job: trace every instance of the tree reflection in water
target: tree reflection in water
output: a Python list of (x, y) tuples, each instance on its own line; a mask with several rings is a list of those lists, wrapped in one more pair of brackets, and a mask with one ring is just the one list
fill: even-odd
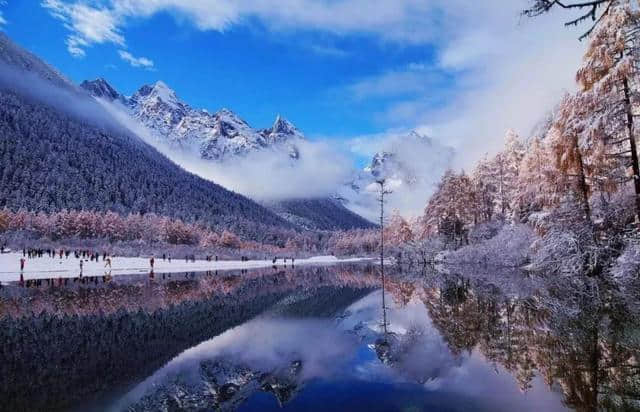
[[(406, 305), (413, 298), (419, 298), (427, 309), (432, 322), (454, 354), (470, 353), (475, 349), (494, 364), (503, 366), (517, 381), (521, 391), (528, 391), (537, 372), (549, 387), (559, 386), (563, 392), (565, 405), (578, 411), (615, 410), (640, 410), (640, 316), (628, 302), (639, 298), (626, 296), (605, 280), (595, 278), (573, 279), (570, 283), (561, 280), (527, 279), (520, 273), (492, 274), (485, 276), (454, 274), (449, 273), (444, 276), (433, 274), (426, 281), (422, 273), (411, 280), (387, 280), (386, 286), (399, 306)], [(487, 279), (507, 279), (524, 281), (525, 294), (515, 288), (506, 292)]]

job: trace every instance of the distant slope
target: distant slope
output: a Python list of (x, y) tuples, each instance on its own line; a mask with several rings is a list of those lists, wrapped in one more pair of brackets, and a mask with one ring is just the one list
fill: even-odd
[(336, 200), (327, 198), (323, 199), (308, 199), (288, 200), (270, 203), (266, 203), (265, 206), (283, 218), (294, 224), (308, 229), (319, 230), (336, 230), (363, 229), (376, 227), (376, 225), (369, 221), (345, 208), (341, 203)]
[(293, 228), (291, 224), (255, 202), (187, 172), (167, 159), (153, 148), (110, 122), (110, 118), (93, 99), (69, 83), (54, 70), (34, 56), (15, 45), (5, 36), (0, 34), (0, 171), (0, 207), (48, 211), (68, 209), (112, 210), (122, 213), (153, 213), (180, 218), (186, 221), (198, 221), (214, 227), (231, 229), (248, 237), (258, 237), (258, 232), (271, 228)]

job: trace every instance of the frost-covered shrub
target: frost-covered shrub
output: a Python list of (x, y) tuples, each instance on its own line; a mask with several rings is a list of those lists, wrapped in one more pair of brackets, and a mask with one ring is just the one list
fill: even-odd
[(475, 225), (469, 232), (468, 239), (470, 244), (475, 244), (483, 242), (496, 236), (504, 226), (504, 221), (500, 220), (495, 220), (491, 221), (485, 222)]
[(623, 298), (627, 301), (630, 307), (640, 311), (640, 302), (638, 298), (640, 295), (640, 239), (634, 239), (627, 244), (622, 253), (611, 268), (611, 274), (617, 284), (621, 286)]
[(636, 279), (640, 278), (640, 242), (634, 242), (627, 245), (623, 252), (614, 265), (611, 270), (612, 275), (616, 278), (622, 280), (632, 278)]
[(446, 248), (445, 242), (442, 236), (433, 236), (424, 239), (411, 242), (407, 244), (399, 251), (402, 263), (417, 264), (425, 264), (434, 262), (436, 260), (436, 256)]
[(526, 225), (517, 224), (505, 226), (493, 237), (477, 244), (466, 246), (450, 253), (447, 257), (447, 262), (454, 264), (479, 264), (497, 266), (518, 267), (527, 263), (529, 259), (530, 245), (535, 241), (535, 233)]
[(533, 253), (532, 262), (532, 269), (543, 274), (550, 275), (554, 274), (570, 276), (583, 274), (595, 265), (594, 253), (597, 249), (594, 244), (594, 240), (593, 233), (587, 223), (581, 224), (576, 223), (572, 230), (554, 228), (547, 233), (532, 246)]

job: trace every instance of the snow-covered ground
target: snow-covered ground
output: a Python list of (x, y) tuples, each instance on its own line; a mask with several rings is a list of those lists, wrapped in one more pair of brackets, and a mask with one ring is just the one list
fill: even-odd
[[(155, 257), (154, 268), (154, 273), (172, 273), (226, 270), (255, 269), (273, 266), (272, 260), (252, 260), (248, 261), (226, 260), (212, 261), (200, 260), (186, 262), (185, 259), (174, 259), (170, 262), (161, 258)], [(71, 255), (67, 258), (51, 258), (46, 256), (39, 258), (26, 259), (24, 271), (22, 273), (24, 279), (55, 278), (67, 278), (80, 276), (80, 260)], [(111, 268), (105, 266), (101, 256), (99, 262), (83, 260), (82, 276), (124, 275), (140, 273), (145, 274), (150, 273), (150, 258), (111, 257)], [(21, 253), (2, 253), (0, 257), (0, 282), (20, 281), (20, 263)], [(364, 258), (338, 259), (334, 256), (318, 256), (313, 258), (295, 260), (295, 265), (322, 265), (366, 261), (370, 259)], [(278, 267), (283, 267), (285, 263), (282, 257), (275, 262)], [(286, 265), (291, 268), (291, 259), (287, 259)]]

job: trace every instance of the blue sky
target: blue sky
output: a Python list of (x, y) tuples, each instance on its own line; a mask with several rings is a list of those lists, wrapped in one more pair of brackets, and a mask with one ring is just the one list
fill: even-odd
[[(103, 76), (122, 93), (131, 94), (143, 84), (161, 79), (174, 88), (180, 97), (192, 105), (212, 110), (227, 106), (256, 127), (267, 127), (279, 112), (311, 136), (350, 136), (384, 131), (391, 122), (377, 120), (375, 114), (384, 110), (386, 104), (403, 96), (354, 97), (348, 88), (360, 80), (399, 67), (407, 67), (418, 62), (431, 62), (436, 58), (433, 46), (385, 43), (370, 35), (339, 36), (314, 32), (272, 33), (258, 21), (231, 27), (224, 31), (203, 31), (165, 11), (144, 19), (134, 19), (122, 32), (137, 55), (145, 56), (154, 62), (152, 70), (132, 67), (120, 58), (117, 47), (110, 43), (96, 44), (87, 48), (83, 57), (72, 57), (64, 43), (70, 31), (46, 9), (30, 1), (9, 1), (4, 8), (4, 16), (8, 23), (4, 28), (8, 35), (58, 68), (75, 82)], [(455, 87), (451, 77), (442, 72), (433, 81), (434, 94)]]
[(17, 42), (40, 56), (76, 82), (103, 76), (122, 93), (130, 94), (143, 84), (163, 80), (191, 105), (214, 111), (222, 107), (230, 108), (255, 127), (268, 127), (278, 113), (287, 117), (312, 139), (328, 139), (347, 146), (358, 163), (384, 145), (390, 135), (416, 129), (470, 155), (461, 156), (461, 164), (499, 146), (508, 127), (525, 135), (565, 89), (573, 86), (572, 78), (581, 51), (574, 34), (564, 29), (558, 19), (548, 18), (523, 24), (517, 14), (527, 0), (495, 0), (476, 5), (465, 0), (279, 0), (0, 0), (0, 28)]

